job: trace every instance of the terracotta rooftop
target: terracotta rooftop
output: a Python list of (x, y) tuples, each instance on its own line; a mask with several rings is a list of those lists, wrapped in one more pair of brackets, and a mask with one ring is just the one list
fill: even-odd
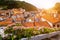
[(46, 14), (47, 15), (41, 16), (52, 23), (56, 23), (56, 22), (60, 21), (59, 19), (57, 19), (50, 15)]
[(33, 22), (35, 23), (31, 22), (25, 22), (23, 25), (27, 27), (34, 27), (34, 25), (37, 27), (50, 27), (50, 26), (46, 21), (44, 22)]

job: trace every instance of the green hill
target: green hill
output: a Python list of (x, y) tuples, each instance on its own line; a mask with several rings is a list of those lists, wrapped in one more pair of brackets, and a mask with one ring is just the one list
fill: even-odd
[(3, 7), (3, 9), (7, 9), (18, 8), (22, 8), (26, 10), (27, 11), (36, 11), (38, 9), (36, 7), (31, 4), (27, 3), (23, 1), (4, 1), (0, 2), (0, 7)]

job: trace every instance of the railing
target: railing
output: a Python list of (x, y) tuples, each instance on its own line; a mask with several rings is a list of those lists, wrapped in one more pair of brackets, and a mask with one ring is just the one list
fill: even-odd
[(34, 36), (30, 38), (23, 38), (20, 40), (60, 40), (60, 31), (56, 31), (58, 32), (54, 32), (47, 34), (42, 34), (35, 36)]

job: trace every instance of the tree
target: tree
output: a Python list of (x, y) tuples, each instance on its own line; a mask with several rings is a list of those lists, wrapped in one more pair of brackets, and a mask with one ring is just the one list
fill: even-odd
[(7, 9), (18, 8), (22, 8), (26, 10), (27, 11), (37, 11), (37, 8), (31, 4), (27, 3), (23, 1), (13, 1), (15, 0), (11, 1), (12, 0), (8, 1), (0, 1), (0, 6), (4, 7), (3, 8), (3, 9)]
[(54, 7), (54, 10), (57, 10), (58, 13), (60, 13), (60, 3), (56, 3)]

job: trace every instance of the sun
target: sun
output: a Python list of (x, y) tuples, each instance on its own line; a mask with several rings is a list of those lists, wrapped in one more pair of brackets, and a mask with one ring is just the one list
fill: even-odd
[(41, 5), (38, 7), (46, 9), (52, 8), (55, 4), (55, 3), (47, 0), (45, 1), (43, 1), (39, 3)]
[(51, 8), (55, 5), (53, 4), (45, 3), (42, 7), (42, 8), (47, 9)]

